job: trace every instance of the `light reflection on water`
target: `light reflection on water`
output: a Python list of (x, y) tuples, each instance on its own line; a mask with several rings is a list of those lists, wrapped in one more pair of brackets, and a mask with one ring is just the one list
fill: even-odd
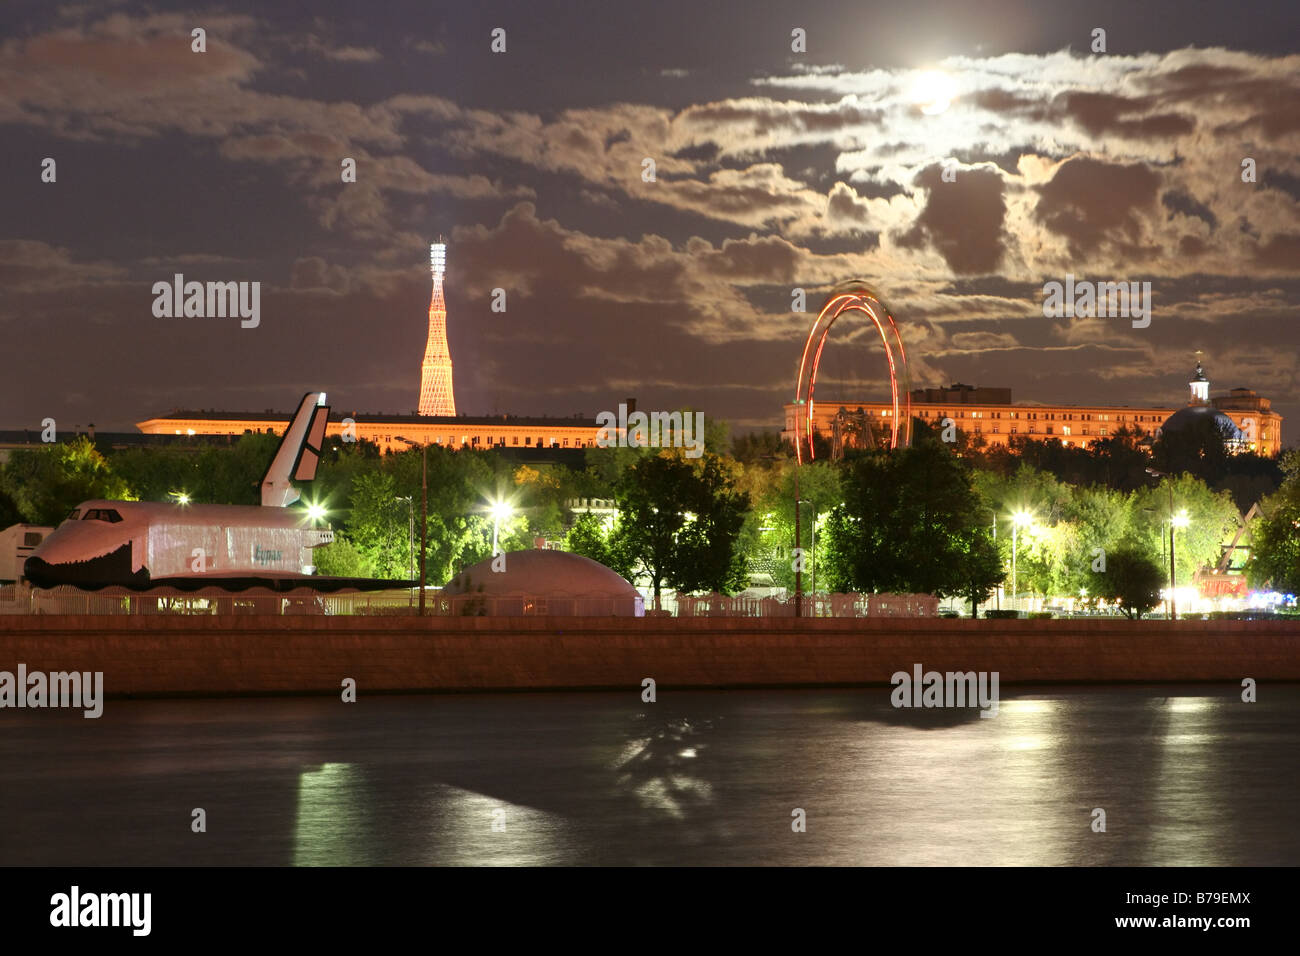
[[(889, 688), (813, 691), (663, 692), (655, 705), (642, 703), (638, 693), (367, 697), (352, 706), (330, 699), (109, 702), (100, 721), (49, 711), (0, 711), (0, 864), (169, 864), (428, 865), (599, 864), (1177, 865), (1294, 864), (1300, 861), (1300, 796), (1295, 773), (1300, 745), (1300, 686), (1271, 686), (1256, 704), (1241, 704), (1237, 688), (1202, 686), (1010, 689), (994, 719), (979, 719), (977, 710), (897, 710), (889, 706)], [(208, 833), (190, 833), (193, 807), (206, 809)], [(791, 831), (792, 809), (806, 810), (807, 833)], [(1090, 830), (1094, 807), (1106, 811), (1107, 833)]]

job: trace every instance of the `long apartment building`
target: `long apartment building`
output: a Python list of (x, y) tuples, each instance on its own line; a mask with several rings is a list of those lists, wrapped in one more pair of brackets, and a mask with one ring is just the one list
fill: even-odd
[[(912, 390), (912, 415), (937, 428), (948, 418), (964, 433), (982, 437), (988, 446), (1006, 445), (1014, 437), (1023, 436), (1035, 440), (1060, 440), (1064, 445), (1084, 447), (1123, 428), (1150, 438), (1177, 414), (1179, 423), (1202, 414), (1221, 420), (1226, 418), (1240, 432), (1234, 447), (1273, 457), (1280, 453), (1282, 416), (1272, 410), (1270, 400), (1247, 388), (1237, 388), (1211, 399), (1208, 382), (1199, 363), (1190, 383), (1193, 398), (1185, 406), (1072, 405), (1013, 402), (1010, 388), (976, 387), (958, 383), (945, 388), (929, 388)], [(892, 424), (893, 402), (844, 402), (816, 401), (813, 411), (814, 431), (829, 437), (835, 432), (837, 415), (855, 416), (860, 410), (877, 433)], [(797, 416), (807, 414), (803, 405), (786, 404), (783, 438), (794, 439)]]
[[(595, 447), (599, 429), (598, 422), (580, 417), (560, 418), (508, 416), (434, 416), (343, 413), (333, 410), (326, 431), (327, 436), (342, 436), (350, 433), (353, 439), (373, 442), (383, 451), (405, 451), (408, 447), (402, 438), (421, 444), (434, 444), (457, 448), (576, 448)], [(261, 413), (206, 411), (178, 411), (137, 423), (137, 428), (145, 434), (188, 435), (241, 435), (247, 432), (283, 433), (291, 417), (289, 413), (269, 411)]]

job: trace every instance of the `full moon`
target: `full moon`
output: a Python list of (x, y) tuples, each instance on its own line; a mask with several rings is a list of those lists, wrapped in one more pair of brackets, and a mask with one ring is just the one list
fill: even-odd
[(955, 93), (955, 84), (951, 76), (940, 71), (929, 70), (921, 73), (916, 77), (912, 87), (912, 98), (924, 115), (938, 115), (947, 110)]

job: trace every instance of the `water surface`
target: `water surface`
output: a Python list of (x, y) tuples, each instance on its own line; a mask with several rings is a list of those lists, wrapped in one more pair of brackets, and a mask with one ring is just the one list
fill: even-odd
[[(642, 703), (639, 688), (625, 693), (369, 696), (352, 705), (328, 698), (108, 701), (102, 719), (85, 721), (78, 712), (0, 710), (0, 864), (125, 865), (593, 864), (1212, 865), (1300, 863), (1300, 685), (1264, 686), (1258, 704), (1241, 703), (1237, 687), (1195, 686), (1006, 688), (998, 717), (980, 720), (977, 711), (894, 710), (887, 689), (659, 693), (658, 703)], [(207, 833), (191, 832), (192, 809), (206, 810)], [(1106, 833), (1091, 831), (1094, 807), (1106, 811)], [(806, 833), (792, 832), (793, 810), (806, 813)]]

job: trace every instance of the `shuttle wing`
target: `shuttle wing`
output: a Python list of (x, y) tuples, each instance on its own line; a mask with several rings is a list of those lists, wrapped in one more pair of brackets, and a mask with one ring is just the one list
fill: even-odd
[(329, 413), (325, 392), (305, 394), (281, 441), (274, 457), (261, 483), (261, 505), (269, 507), (286, 507), (299, 499), (299, 495), (292, 485), (292, 480), (311, 481), (315, 476)]

